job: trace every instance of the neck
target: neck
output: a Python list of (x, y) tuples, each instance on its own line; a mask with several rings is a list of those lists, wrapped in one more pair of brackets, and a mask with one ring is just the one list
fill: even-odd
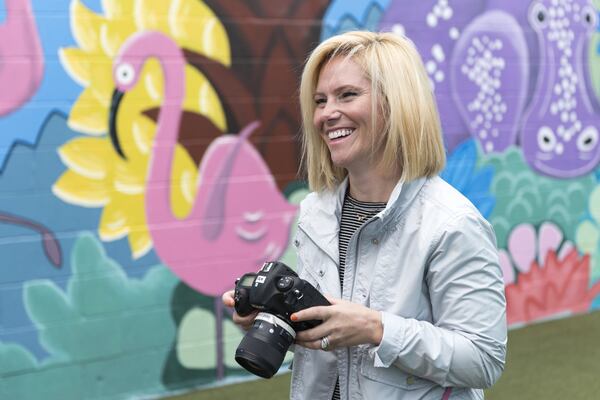
[(388, 175), (364, 173), (364, 174), (349, 173), (349, 192), (352, 197), (357, 200), (367, 202), (387, 202), (400, 177), (400, 174), (392, 174)]

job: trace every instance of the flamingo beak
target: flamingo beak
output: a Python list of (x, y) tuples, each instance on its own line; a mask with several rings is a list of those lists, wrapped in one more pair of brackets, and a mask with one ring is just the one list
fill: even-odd
[(120, 103), (124, 95), (125, 94), (117, 89), (113, 91), (109, 116), (109, 136), (112, 144), (116, 152), (125, 160), (127, 159), (122, 149), (118, 136), (117, 127), (117, 115)]

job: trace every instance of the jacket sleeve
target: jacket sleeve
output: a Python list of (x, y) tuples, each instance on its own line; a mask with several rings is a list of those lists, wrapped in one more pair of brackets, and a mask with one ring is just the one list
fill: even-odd
[(382, 342), (374, 349), (375, 367), (387, 367), (394, 366), (414, 375), (433, 381), (442, 386), (486, 388), (494, 384), (503, 371), (507, 344), (506, 305), (502, 275), (498, 259), (495, 236), (489, 223), (474, 213), (455, 217), (433, 241), (425, 277), (429, 293), (433, 322), (405, 318), (383, 311), (382, 316), (384, 331)]

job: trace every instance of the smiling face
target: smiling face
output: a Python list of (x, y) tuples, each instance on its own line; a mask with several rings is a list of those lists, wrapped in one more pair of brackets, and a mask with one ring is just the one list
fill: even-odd
[(375, 171), (382, 151), (382, 140), (381, 123), (373, 124), (371, 83), (357, 63), (346, 57), (337, 57), (325, 63), (320, 72), (314, 96), (316, 106), (313, 117), (313, 123), (315, 128), (328, 147), (333, 164), (346, 169), (350, 175)]

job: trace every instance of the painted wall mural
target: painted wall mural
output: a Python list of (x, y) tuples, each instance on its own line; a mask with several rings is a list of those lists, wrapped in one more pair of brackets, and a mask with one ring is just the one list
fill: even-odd
[(600, 309), (600, 0), (363, 0), (284, 0), (276, 2), (244, 0), (0, 0), (0, 239), (0, 398), (41, 399), (128, 398), (132, 396), (157, 396), (192, 387), (227, 383), (248, 376), (233, 359), (242, 334), (220, 302), (220, 293), (233, 286), (235, 278), (260, 266), (266, 259), (280, 259), (294, 267), (293, 236), (298, 205), (307, 193), (306, 184), (298, 174), (300, 118), (296, 95), (303, 59), (320, 40), (351, 29), (385, 30), (410, 36), (423, 55), (440, 111), (449, 161), (441, 176), (468, 197), (495, 228), (505, 280), (510, 328)]

